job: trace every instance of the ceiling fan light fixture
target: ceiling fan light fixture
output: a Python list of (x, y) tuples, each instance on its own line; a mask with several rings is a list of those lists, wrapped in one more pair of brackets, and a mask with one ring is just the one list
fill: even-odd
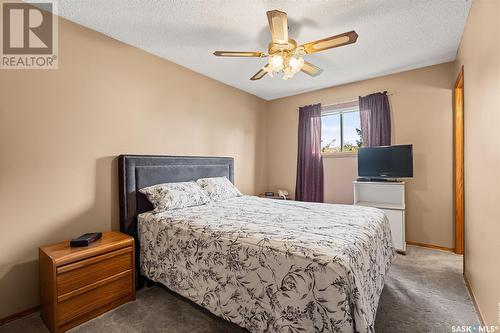
[(283, 73), (283, 79), (286, 80), (292, 77), (303, 68), (305, 62), (303, 58), (299, 56), (285, 52), (284, 53), (270, 55), (268, 59), (268, 65), (261, 69), (272, 78), (274, 73)]
[(304, 67), (304, 63), (305, 63), (303, 58), (299, 56), (290, 56), (286, 58), (286, 60), (285, 65), (283, 71), (283, 80), (287, 80), (291, 78)]

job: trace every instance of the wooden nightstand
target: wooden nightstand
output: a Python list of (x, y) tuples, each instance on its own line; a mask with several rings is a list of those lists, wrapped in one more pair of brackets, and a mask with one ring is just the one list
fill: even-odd
[(42, 318), (52, 333), (63, 332), (122, 304), (135, 299), (134, 248), (134, 241), (132, 237), (118, 232), (105, 232), (100, 239), (87, 247), (71, 248), (68, 241), (41, 247), (39, 251), (39, 258), (41, 313)]
[[(259, 194), (258, 196), (262, 198), (265, 198), (279, 200), (286, 200), (281, 196), (276, 195), (272, 196), (267, 196), (264, 194)], [(286, 199), (287, 200), (292, 200), (287, 194)]]

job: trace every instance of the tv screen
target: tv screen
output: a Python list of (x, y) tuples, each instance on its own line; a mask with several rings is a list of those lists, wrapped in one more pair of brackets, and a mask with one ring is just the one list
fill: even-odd
[(360, 148), (358, 152), (358, 174), (360, 177), (375, 178), (400, 178), (413, 177), (413, 168), (412, 145), (395, 145), (393, 146), (372, 147)]

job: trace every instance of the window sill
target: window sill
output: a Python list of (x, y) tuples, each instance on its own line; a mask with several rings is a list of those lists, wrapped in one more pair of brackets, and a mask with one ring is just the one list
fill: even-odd
[(334, 153), (323, 153), (322, 156), (324, 158), (348, 158), (357, 157), (357, 152), (336, 152)]

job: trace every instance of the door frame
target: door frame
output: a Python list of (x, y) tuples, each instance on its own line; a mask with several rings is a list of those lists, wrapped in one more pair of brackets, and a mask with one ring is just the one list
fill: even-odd
[(453, 163), (454, 185), (454, 213), (455, 235), (455, 245), (454, 252), (457, 254), (464, 254), (464, 236), (464, 67), (462, 66), (457, 78), (454, 86), (453, 107)]

